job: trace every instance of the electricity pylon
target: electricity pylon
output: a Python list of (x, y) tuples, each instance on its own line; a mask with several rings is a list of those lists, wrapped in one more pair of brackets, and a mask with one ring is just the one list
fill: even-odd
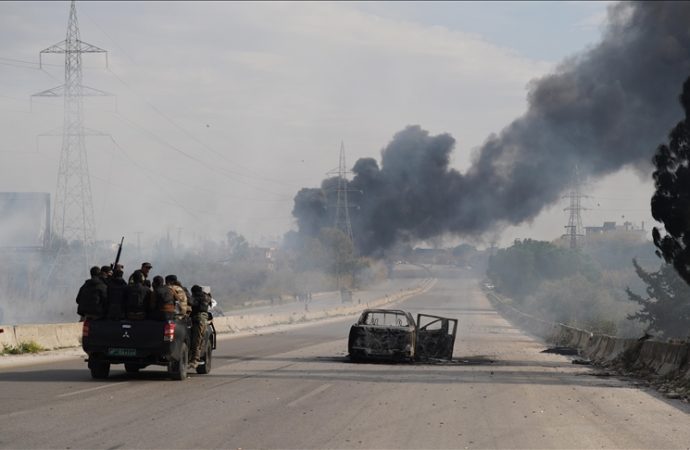
[(584, 236), (581, 215), (581, 211), (587, 209), (581, 206), (581, 199), (585, 197), (581, 192), (580, 187), (579, 172), (576, 165), (571, 191), (563, 198), (569, 198), (569, 206), (563, 210), (569, 212), (569, 219), (568, 223), (565, 227), (568, 231), (564, 237), (569, 238), (569, 247), (575, 250), (578, 246), (578, 242), (581, 241)]
[[(333, 222), (333, 227), (343, 232), (354, 250), (354, 246), (352, 229), (349, 211), (350, 206), (348, 200), (348, 185), (347, 174), (349, 173), (346, 163), (344, 143), (341, 143), (338, 169), (328, 172), (328, 175), (334, 175), (337, 177), (336, 200), (336, 204)], [(346, 255), (338, 253), (336, 256), (336, 280), (337, 288), (340, 290), (342, 286), (341, 281), (343, 268), (342, 260)]]
[(348, 172), (346, 164), (344, 144), (341, 142), (338, 173), (337, 199), (334, 223), (334, 227), (346, 234), (351, 242), (353, 241), (353, 236), (349, 213), (348, 194), (348, 185), (347, 174)]
[(83, 53), (105, 53), (107, 66), (107, 51), (87, 43), (81, 40), (77, 18), (75, 1), (71, 0), (66, 39), (41, 51), (38, 56), (42, 65), (42, 54), (65, 54), (65, 81), (63, 85), (34, 94), (38, 97), (64, 97), (64, 112), (62, 141), (53, 211), (51, 246), (60, 248), (73, 241), (80, 241), (85, 248), (94, 243), (96, 234), (92, 196), (87, 156), (84, 139), (86, 133), (83, 124), (83, 96), (105, 96), (110, 94), (82, 85), (82, 65), (81, 61)]

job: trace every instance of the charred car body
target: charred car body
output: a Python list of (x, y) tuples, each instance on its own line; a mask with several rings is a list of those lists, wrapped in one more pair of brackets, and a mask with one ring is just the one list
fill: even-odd
[(354, 361), (369, 359), (408, 360), (419, 360), (440, 359), (451, 360), (452, 356), (457, 328), (457, 320), (448, 318), (423, 314), (418, 314), (416, 323), (411, 313), (401, 310), (373, 309), (364, 310), (359, 319), (350, 329), (348, 343), (349, 358)]

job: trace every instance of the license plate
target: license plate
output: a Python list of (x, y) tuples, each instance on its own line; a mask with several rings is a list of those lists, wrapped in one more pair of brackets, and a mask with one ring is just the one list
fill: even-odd
[(136, 349), (124, 348), (109, 348), (108, 353), (109, 356), (136, 356)]

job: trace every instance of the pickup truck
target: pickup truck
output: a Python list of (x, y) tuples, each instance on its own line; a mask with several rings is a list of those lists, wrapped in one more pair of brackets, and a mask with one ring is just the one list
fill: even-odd
[[(82, 347), (88, 356), (88, 366), (94, 379), (107, 378), (112, 364), (123, 364), (127, 373), (134, 373), (150, 365), (166, 366), (169, 374), (173, 379), (182, 380), (186, 379), (191, 344), (191, 323), (189, 319), (163, 321), (157, 320), (86, 320), (83, 324)], [(207, 374), (211, 372), (212, 353), (216, 346), (216, 334), (209, 313), (209, 323), (202, 347), (201, 362), (195, 370), (200, 374)]]

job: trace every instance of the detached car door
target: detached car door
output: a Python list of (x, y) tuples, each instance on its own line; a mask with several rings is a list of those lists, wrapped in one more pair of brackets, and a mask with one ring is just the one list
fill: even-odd
[(451, 360), (452, 356), (457, 329), (457, 320), (453, 319), (436, 316), (422, 314), (418, 314), (417, 318), (416, 349), (415, 354), (418, 359), (440, 359)]

